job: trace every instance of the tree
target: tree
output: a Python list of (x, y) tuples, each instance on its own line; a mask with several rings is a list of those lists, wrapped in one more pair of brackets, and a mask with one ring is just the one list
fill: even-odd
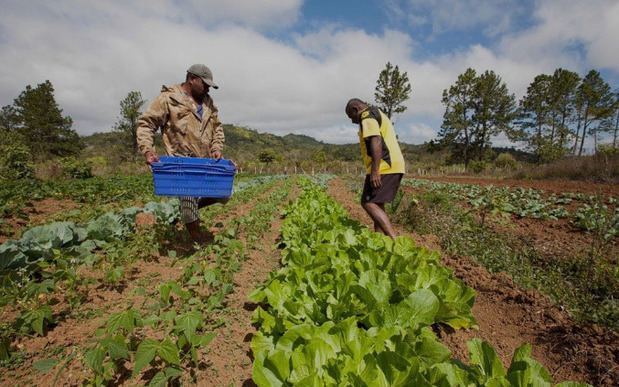
[[(578, 129), (574, 146), (574, 154), (580, 136), (580, 144), (578, 154), (581, 157), (585, 139), (587, 135), (593, 135), (594, 139), (594, 149), (597, 149), (597, 144), (598, 128), (601, 122), (613, 113), (613, 96), (609, 85), (601, 77), (599, 72), (595, 70), (591, 70), (582, 80), (577, 90), (576, 97), (578, 113)], [(582, 122), (582, 134), (579, 136), (581, 124)]]
[(132, 160), (135, 160), (136, 155), (138, 154), (137, 141), (137, 133), (138, 121), (141, 114), (140, 110), (145, 103), (139, 91), (130, 91), (124, 99), (120, 103), (120, 118), (114, 125), (113, 130), (120, 134), (120, 141), (121, 147), (129, 153)]
[(269, 149), (260, 152), (259, 157), (258, 156), (259, 160), (260, 161), (268, 165), (269, 164), (275, 160), (275, 155), (273, 151)]
[(552, 77), (548, 75), (542, 74), (535, 77), (534, 80), (527, 89), (527, 93), (520, 101), (520, 126), (522, 129), (522, 134), (521, 138), (528, 143), (528, 147), (532, 150), (537, 157), (538, 161), (546, 161), (544, 155), (547, 143), (546, 138), (546, 128), (550, 122), (551, 112), (550, 100)]
[(612, 133), (613, 139), (612, 144), (612, 148), (616, 149), (618, 145), (617, 142), (617, 137), (619, 130), (619, 89), (616, 89), (613, 94), (613, 98), (610, 113), (602, 122), (600, 125), (600, 130), (605, 132)]
[(392, 115), (396, 113), (402, 113), (408, 108), (401, 104), (408, 99), (411, 92), (411, 86), (408, 77), (407, 72), (400, 73), (398, 66), (393, 67), (391, 63), (387, 62), (385, 69), (382, 70), (376, 83), (374, 98), (376, 103), (391, 120)]
[(569, 137), (575, 135), (569, 126), (570, 122), (574, 120), (575, 112), (575, 97), (578, 84), (580, 81), (580, 76), (573, 72), (560, 68), (555, 70), (552, 80), (552, 96), (551, 105), (553, 113), (553, 118), (551, 140), (557, 139), (558, 145), (561, 149), (566, 148)]
[(552, 76), (544, 74), (538, 75), (529, 86), (526, 95), (520, 100), (519, 121), (520, 130), (515, 139), (525, 141), (536, 156), (538, 162), (546, 162), (558, 159), (568, 152), (567, 143), (572, 133), (568, 124), (573, 117), (574, 109), (574, 99), (576, 88), (580, 79), (578, 74), (562, 69), (557, 69)]
[(472, 141), (473, 119), (473, 106), (472, 101), (476, 78), (476, 73), (474, 69), (468, 68), (463, 74), (459, 75), (456, 83), (449, 88), (443, 91), (442, 102), (446, 107), (439, 135), (441, 146), (446, 146), (451, 148), (454, 153), (461, 154), (466, 167), (470, 160), (470, 150)]
[(471, 160), (475, 159), (482, 161), (491, 145), (491, 138), (502, 132), (510, 134), (512, 129), (510, 125), (515, 117), (516, 108), (514, 95), (509, 93), (507, 87), (493, 71), (487, 71), (477, 77), (475, 70), (469, 68), (463, 74), (459, 75), (455, 85), (443, 91), (443, 103), (446, 107), (439, 137), (442, 146), (450, 147), (452, 151), (452, 158), (461, 158), (467, 168)]
[(1, 108), (0, 115), (0, 130), (4, 130), (4, 134), (9, 134), (17, 131), (16, 130), (19, 126), (19, 118), (15, 106), (7, 105)]
[[(50, 81), (46, 80), (35, 88), (28, 85), (24, 91), (14, 100), (13, 105), (14, 120), (9, 130), (16, 130), (23, 134), (27, 146), (32, 152), (32, 159), (44, 159), (51, 155), (60, 156), (68, 156), (77, 154), (84, 147), (78, 135), (71, 127), (73, 122), (70, 116), (62, 116), (62, 112), (54, 98), (54, 89)], [(5, 111), (5, 106), (2, 113), (10, 112), (10, 108)]]
[(474, 113), (473, 117), (476, 134), (474, 144), (478, 152), (478, 158), (481, 161), (486, 150), (490, 149), (491, 143), (491, 137), (504, 132), (509, 134), (512, 122), (516, 116), (516, 100), (514, 94), (509, 94), (506, 84), (502, 82), (501, 78), (492, 71), (486, 71), (478, 77), (474, 90), (473, 99)]

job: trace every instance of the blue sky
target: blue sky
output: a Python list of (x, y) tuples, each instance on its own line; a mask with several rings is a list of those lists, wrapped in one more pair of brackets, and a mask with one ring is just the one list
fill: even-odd
[[(613, 0), (399, 0), (337, 1), (269, 0), (152, 0), (87, 2), (83, 1), (2, 0), (0, 30), (0, 105), (9, 104), (29, 84), (34, 85), (48, 79), (55, 85), (57, 102), (74, 120), (74, 129), (81, 134), (109, 131), (118, 117), (120, 100), (131, 90), (139, 90), (148, 102), (156, 96), (161, 86), (181, 82), (189, 65), (202, 62), (210, 66), (221, 89), (212, 91), (222, 121), (280, 135), (291, 133), (305, 134), (330, 143), (356, 142), (356, 128), (347, 119), (342, 108), (351, 96), (372, 101), (376, 78), (388, 60), (407, 72), (413, 88), (407, 111), (395, 117), (396, 129), (402, 141), (418, 144), (434, 138), (442, 121), (441, 93), (469, 66), (481, 72), (488, 69), (500, 75), (510, 90), (519, 99), (535, 76), (561, 67), (583, 74), (596, 68), (613, 88), (619, 87), (619, 52), (616, 40), (619, 35), (619, 1)], [(506, 139), (496, 138), (495, 145), (507, 145)]]

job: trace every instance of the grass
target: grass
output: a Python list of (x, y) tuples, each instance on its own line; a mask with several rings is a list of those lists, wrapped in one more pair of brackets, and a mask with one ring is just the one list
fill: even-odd
[(446, 252), (469, 257), (481, 263), (491, 272), (505, 272), (511, 275), (516, 283), (527, 288), (535, 288), (550, 296), (559, 304), (564, 306), (576, 320), (583, 322), (593, 322), (619, 331), (619, 279), (617, 267), (607, 262), (602, 252), (592, 246), (584, 247), (578, 255), (570, 257), (549, 257), (536, 250), (532, 243), (527, 244), (508, 233), (502, 234), (480, 224), (478, 219), (464, 210), (451, 200), (448, 195), (438, 192), (425, 192), (408, 200), (408, 205), (402, 207), (398, 213), (398, 220), (422, 234), (435, 234), (441, 239), (442, 247)]
[(599, 154), (594, 156), (568, 157), (551, 163), (540, 165), (532, 165), (525, 167), (514, 173), (513, 178), (522, 179), (560, 179), (571, 180), (592, 181), (617, 184), (619, 181), (619, 153), (613, 154)]

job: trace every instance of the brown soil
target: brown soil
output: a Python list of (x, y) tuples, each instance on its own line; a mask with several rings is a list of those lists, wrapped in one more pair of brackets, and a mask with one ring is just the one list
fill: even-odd
[[(93, 345), (96, 338), (95, 332), (111, 313), (123, 311), (131, 307), (141, 310), (145, 315), (147, 307), (158, 299), (158, 288), (160, 284), (180, 278), (184, 270), (183, 258), (195, 252), (194, 245), (181, 224), (177, 226), (177, 231), (172, 240), (161, 241), (160, 252), (144, 260), (140, 260), (125, 268), (125, 278), (112, 287), (100, 284), (103, 277), (101, 271), (82, 266), (78, 271), (81, 277), (96, 279), (95, 284), (79, 289), (84, 297), (81, 305), (72, 314), (62, 292), (56, 292), (48, 297), (57, 297), (57, 302), (52, 308), (56, 324), (47, 333), (45, 337), (21, 337), (11, 343), (13, 350), (23, 351), (27, 358), (17, 369), (4, 371), (0, 376), (0, 385), (28, 385), (51, 386), (55, 375), (62, 368), (62, 363), (44, 375), (33, 369), (33, 363), (48, 358), (57, 358), (57, 351), (63, 350), (65, 360), (72, 352), (76, 355), (61, 371), (56, 385), (79, 386), (92, 375), (85, 366), (82, 354)], [(226, 297), (227, 308), (223, 316), (227, 324), (216, 330), (217, 336), (210, 344), (206, 356), (199, 354), (201, 364), (206, 365), (204, 370), (197, 370), (197, 379), (200, 385), (228, 385), (232, 382), (251, 380), (252, 371), (249, 344), (255, 329), (250, 323), (253, 306), (248, 304), (247, 294), (266, 278), (267, 274), (278, 266), (279, 253), (271, 249), (279, 233), (280, 219), (275, 219), (269, 233), (264, 236), (263, 244), (249, 252), (241, 272), (236, 274), (234, 284), (236, 289)], [(248, 215), (256, 202), (255, 198), (251, 203), (231, 208), (212, 222), (213, 225)], [(130, 379), (131, 371), (121, 368), (118, 379), (114, 381), (114, 385), (148, 384), (149, 369), (134, 379)], [(156, 221), (151, 216), (137, 217), (136, 222), (139, 229), (151, 227)], [(13, 321), (17, 313), (13, 308), (5, 307), (0, 312), (1, 321)], [(146, 336), (161, 340), (163, 332), (148, 332)], [(141, 296), (135, 293), (136, 288), (142, 288), (147, 296)], [(215, 234), (221, 231), (216, 226), (209, 229)], [(176, 258), (168, 256), (170, 250), (176, 251)], [(268, 195), (277, 186), (260, 196)], [(298, 193), (298, 188), (291, 198)]]
[[(442, 255), (444, 264), (454, 270), (455, 275), (478, 292), (474, 310), (480, 330), (450, 330), (445, 327), (437, 327), (437, 332), (456, 358), (466, 361), (469, 357), (465, 342), (474, 336), (488, 341), (496, 350), (504, 364), (509, 364), (514, 349), (525, 342), (533, 343), (533, 357), (550, 370), (555, 381), (566, 380), (586, 381), (598, 385), (613, 385), (614, 380), (619, 380), (617, 334), (595, 326), (583, 327), (574, 323), (567, 314), (538, 292), (520, 288), (505, 274), (490, 274), (482, 267), (466, 258)], [(21, 338), (12, 345), (30, 356), (15, 370), (4, 370), (0, 377), (0, 385), (50, 385), (62, 364), (45, 375), (33, 370), (32, 365), (39, 360), (55, 356), (55, 351), (62, 349), (65, 355), (76, 354), (61, 373), (57, 385), (79, 386), (92, 374), (84, 365), (82, 354), (95, 337), (94, 331), (109, 314), (132, 306), (144, 310), (158, 298), (157, 288), (161, 283), (178, 278), (183, 270), (183, 258), (194, 252), (193, 244), (187, 237), (185, 230), (179, 226), (175, 237), (168, 241), (163, 241), (159, 253), (126, 267), (125, 279), (115, 286), (92, 285), (82, 289), (84, 300), (77, 313), (69, 314), (63, 295), (54, 295), (59, 301), (53, 308), (59, 322), (43, 337)], [(268, 274), (278, 268), (280, 254), (273, 247), (277, 240), (282, 220), (276, 217), (272, 222), (270, 229), (247, 255), (241, 270), (234, 276), (234, 291), (226, 297), (226, 310), (216, 317), (225, 318), (225, 325), (216, 330), (217, 335), (205, 353), (199, 354), (202, 366), (196, 370), (197, 385), (251, 385), (252, 365), (250, 342), (256, 330), (251, 324), (251, 316), (256, 306), (247, 300), (247, 294), (266, 278)], [(369, 225), (371, 220), (354, 199), (348, 188), (339, 178), (331, 182), (329, 193), (348, 210), (352, 218)], [(435, 235), (419, 235), (406, 231), (401, 225), (395, 225), (399, 235), (409, 235), (421, 246), (440, 251), (441, 242)], [(254, 198), (251, 203), (231, 208), (211, 223), (223, 223), (249, 214), (258, 198)], [(125, 385), (148, 383), (148, 370), (135, 379), (129, 379), (130, 371), (126, 370), (114, 384)], [(102, 272), (81, 267), (79, 275), (102, 279)], [(0, 319), (7, 321), (14, 319), (15, 311), (5, 307)], [(143, 227), (152, 227), (152, 219), (140, 218), (138, 222)], [(143, 288), (147, 296), (138, 296), (134, 291), (139, 287)], [(290, 194), (290, 200), (299, 194), (296, 186)], [(176, 250), (177, 258), (168, 257), (169, 250)], [(210, 231), (216, 234), (221, 230), (211, 226)], [(242, 232), (238, 239), (245, 240), (246, 235)], [(162, 332), (149, 333), (151, 338)]]
[[(253, 359), (250, 344), (253, 336), (257, 330), (251, 323), (251, 317), (257, 305), (248, 300), (248, 294), (267, 278), (268, 274), (278, 269), (280, 262), (280, 253), (273, 248), (279, 236), (279, 232), (283, 219), (277, 216), (271, 223), (271, 227), (254, 249), (250, 250), (241, 270), (234, 277), (234, 291), (227, 296), (228, 303), (224, 316), (227, 322), (226, 326), (221, 329), (210, 345), (209, 367), (198, 375), (199, 385), (219, 386), (238, 385), (249, 386), (254, 385), (252, 378), (252, 367)], [(284, 203), (295, 199), (299, 193), (299, 188), (295, 186)], [(253, 206), (250, 205), (249, 210), (241, 210), (236, 213), (235, 217), (247, 216)], [(240, 239), (244, 239), (242, 234)]]
[[(605, 252), (608, 262), (615, 263), (619, 254), (619, 237), (606, 241), (602, 240), (592, 233), (581, 230), (572, 224), (572, 220), (563, 218), (556, 220), (550, 219), (546, 220), (527, 217), (522, 218), (512, 214), (509, 219), (486, 217), (486, 224), (501, 234), (509, 233), (519, 240), (522, 246), (533, 247), (542, 254), (554, 259), (561, 257), (570, 258), (580, 255), (593, 246)], [(417, 188), (403, 186), (402, 191), (409, 193), (420, 193)], [(570, 212), (576, 211), (577, 204), (573, 203)], [(465, 208), (471, 208), (466, 202), (459, 203)]]
[[(504, 365), (508, 366), (515, 349), (526, 342), (533, 345), (532, 356), (546, 367), (551, 373), (555, 382), (566, 380), (586, 382), (596, 385), (613, 385), (619, 378), (619, 334), (596, 326), (580, 326), (573, 321), (569, 315), (547, 297), (535, 290), (520, 288), (504, 273), (492, 274), (475, 262), (465, 257), (447, 256), (440, 251), (440, 241), (435, 235), (417, 235), (396, 224), (397, 234), (411, 237), (418, 245), (441, 252), (443, 264), (454, 270), (454, 275), (477, 292), (473, 313), (478, 321), (479, 330), (454, 330), (443, 327), (437, 328), (441, 340), (452, 352), (454, 357), (466, 362), (468, 358), (467, 341), (476, 337), (489, 342), (496, 350)], [(349, 211), (351, 218), (371, 227), (372, 221), (359, 204), (353, 201), (354, 197), (340, 178), (330, 181), (328, 193)]]
[(18, 237), (24, 228), (30, 225), (36, 225), (41, 223), (46, 219), (55, 215), (61, 212), (67, 211), (82, 206), (82, 204), (73, 201), (69, 199), (61, 199), (47, 198), (42, 200), (33, 202), (31, 206), (24, 206), (21, 216), (13, 216), (5, 218), (6, 226), (2, 227), (10, 226), (11, 232), (6, 235), (0, 235), (0, 244), (9, 239), (14, 239)]

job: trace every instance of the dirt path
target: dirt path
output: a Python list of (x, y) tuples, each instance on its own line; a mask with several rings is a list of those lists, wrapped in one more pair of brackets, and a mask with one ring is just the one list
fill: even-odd
[[(226, 298), (228, 304), (225, 312), (226, 326), (219, 330), (217, 335), (210, 345), (210, 359), (211, 365), (205, 370), (197, 375), (198, 385), (211, 386), (253, 386), (252, 375), (252, 364), (253, 360), (250, 344), (256, 329), (251, 323), (251, 317), (256, 306), (248, 300), (248, 294), (267, 278), (269, 273), (278, 269), (280, 260), (280, 252), (273, 248), (280, 234), (280, 229), (283, 219), (276, 215), (271, 224), (269, 230), (256, 245), (256, 249), (249, 250), (247, 259), (242, 263), (242, 269), (234, 277), (234, 290)], [(283, 203), (293, 200), (299, 195), (299, 188), (295, 185), (292, 189), (287, 199)], [(234, 216), (243, 216), (248, 215), (249, 211), (239, 209)]]
[[(435, 235), (419, 235), (408, 231), (396, 223), (395, 228), (399, 235), (409, 236), (420, 246), (441, 252), (443, 264), (454, 270), (454, 275), (478, 292), (473, 312), (478, 321), (479, 330), (452, 330), (440, 327), (438, 333), (443, 343), (451, 350), (454, 357), (463, 361), (468, 359), (467, 341), (476, 337), (489, 342), (496, 350), (504, 365), (509, 365), (515, 348), (525, 343), (533, 344), (532, 357), (544, 365), (551, 373), (554, 381), (570, 380), (590, 383), (596, 385), (612, 386), (619, 377), (619, 368), (617, 361), (619, 354), (619, 335), (596, 326), (582, 327), (574, 323), (568, 314), (555, 305), (549, 298), (534, 290), (520, 288), (505, 273), (491, 274), (478, 264), (467, 258), (446, 255), (440, 251), (440, 241)], [(371, 227), (372, 222), (360, 205), (354, 201), (354, 195), (340, 178), (330, 181), (328, 193), (348, 210), (351, 218)]]

